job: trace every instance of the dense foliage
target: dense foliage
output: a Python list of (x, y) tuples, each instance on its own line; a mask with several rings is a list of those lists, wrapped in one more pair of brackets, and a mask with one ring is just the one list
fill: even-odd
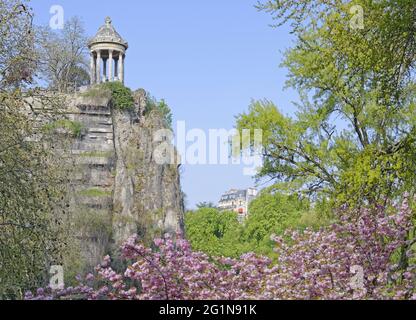
[[(290, 72), (287, 85), (298, 90), (301, 99), (295, 117), (286, 116), (270, 101), (254, 101), (247, 113), (240, 115), (237, 122), (239, 128), (261, 128), (264, 132), (264, 148), (265, 164), (260, 173), (260, 177), (268, 176), (275, 180), (280, 189), (301, 191), (310, 195), (329, 196), (339, 204), (347, 202), (351, 205), (359, 206), (364, 203), (378, 201), (386, 196), (395, 197), (406, 191), (413, 192), (416, 184), (415, 175), (415, 81), (416, 28), (414, 22), (416, 18), (416, 2), (407, 0), (370, 1), (366, 0), (349, 1), (303, 0), (271, 0), (259, 5), (260, 9), (271, 12), (279, 24), (290, 23), (296, 42), (295, 46), (287, 51), (283, 65)], [(356, 17), (350, 11), (353, 6), (360, 6), (364, 13), (362, 29), (350, 25)]]
[[(60, 226), (63, 222), (63, 209), (60, 204), (65, 192), (65, 159), (53, 153), (49, 147), (57, 139), (50, 134), (40, 134), (36, 129), (41, 121), (53, 121), (55, 113), (63, 101), (34, 87), (34, 82), (36, 67), (32, 22), (32, 13), (25, 2), (17, 0), (6, 1), (0, 0), (0, 7), (0, 178), (0, 299), (22, 298), (24, 288), (34, 288), (44, 283), (48, 276), (48, 265), (60, 260), (62, 249), (62, 230)], [(41, 105), (46, 111), (40, 108), (35, 109), (34, 105)]]
[(58, 160), (45, 146), (51, 144), (51, 136), (44, 135), (38, 143), (28, 140), (34, 134), (33, 127), (35, 120), (24, 114), (22, 108), (25, 104), (18, 93), (12, 94), (0, 92), (0, 129), (2, 133), (0, 137), (0, 264), (0, 298), (22, 297), (22, 288), (38, 286), (47, 276), (46, 266), (59, 256), (59, 226), (61, 214), (56, 211), (60, 209), (58, 203), (64, 192), (63, 159)]
[(203, 252), (211, 256), (220, 256), (237, 257), (242, 254), (243, 250), (239, 237), (241, 227), (235, 212), (220, 212), (214, 208), (202, 208), (194, 212), (188, 212), (185, 216), (185, 221), (186, 237), (194, 250)]
[(101, 89), (110, 91), (111, 94), (112, 104), (116, 109), (125, 110), (133, 109), (134, 105), (134, 100), (132, 92), (130, 88), (126, 87), (120, 82), (107, 82), (99, 85)]
[(218, 256), (237, 257), (244, 253), (253, 252), (275, 258), (273, 250), (275, 244), (270, 238), (271, 234), (282, 235), (289, 228), (301, 230), (308, 228), (316, 229), (328, 223), (331, 217), (329, 210), (322, 204), (312, 208), (309, 202), (305, 199), (301, 199), (296, 196), (287, 196), (278, 193), (274, 194), (264, 190), (259, 196), (250, 203), (249, 208), (250, 215), (240, 223), (235, 212), (222, 212), (215, 208), (203, 207), (195, 211), (188, 212), (185, 216), (185, 223), (186, 237), (194, 250), (201, 251), (211, 256)]
[(390, 213), (387, 209), (381, 206), (374, 210), (345, 211), (341, 213), (340, 223), (329, 226), (318, 231), (288, 232), (289, 241), (279, 237), (274, 237), (279, 262), (274, 266), (269, 259), (250, 253), (242, 255), (239, 259), (223, 258), (210, 259), (206, 254), (192, 251), (188, 242), (180, 238), (174, 239), (167, 235), (162, 239), (155, 239), (153, 249), (147, 248), (137, 242), (137, 237), (130, 238), (122, 247), (123, 257), (129, 266), (120, 274), (110, 267), (110, 257), (106, 257), (101, 265), (97, 267), (96, 274), (90, 274), (80, 281), (79, 286), (53, 292), (49, 289), (38, 289), (34, 296), (30, 291), (26, 295), (26, 299), (64, 299), (77, 298), (100, 299), (309, 299), (416, 299), (416, 268), (414, 252), (410, 248), (415, 242), (406, 241), (409, 232), (414, 232), (411, 221), (413, 213), (406, 197), (401, 207)]
[(273, 194), (264, 192), (252, 202), (249, 207), (249, 215), (241, 231), (240, 240), (244, 247), (245, 252), (252, 251), (273, 257), (273, 250), (274, 244), (270, 237), (272, 234), (283, 235), (285, 231), (290, 228), (299, 229), (303, 229), (307, 227), (314, 227), (324, 221), (317, 218), (314, 211), (309, 206), (309, 202), (298, 199), (296, 196), (287, 196), (279, 194)]

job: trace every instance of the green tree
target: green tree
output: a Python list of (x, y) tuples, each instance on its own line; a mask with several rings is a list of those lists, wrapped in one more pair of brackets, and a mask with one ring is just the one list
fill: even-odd
[[(415, 111), (415, 67), (416, 39), (415, 34), (416, 2), (408, 0), (387, 0), (381, 1), (359, 0), (354, 1), (296, 0), (272, 0), (258, 5), (259, 9), (272, 13), (279, 25), (289, 22), (297, 40), (295, 46), (287, 52), (283, 65), (289, 70), (288, 86), (297, 89), (301, 97), (296, 116), (292, 118), (282, 114), (271, 101), (253, 101), (248, 113), (238, 115), (237, 128), (259, 128), (264, 130), (263, 142), (265, 161), (259, 177), (269, 176), (276, 181), (281, 189), (302, 192), (324, 198), (328, 196), (341, 202), (355, 205), (382, 200), (387, 195), (395, 198), (405, 190), (414, 192), (415, 186)], [(356, 28), (350, 23), (356, 13), (350, 9), (355, 5), (360, 5), (364, 13), (363, 29)]]
[(253, 200), (249, 206), (249, 215), (245, 223), (240, 237), (246, 251), (253, 251), (257, 253), (273, 256), (273, 250), (275, 242), (271, 240), (271, 235), (283, 235), (287, 229), (303, 229), (307, 227), (318, 228), (329, 218), (324, 213), (318, 214), (311, 208), (308, 200), (299, 198), (297, 195), (286, 195), (278, 193), (271, 193), (266, 188), (257, 198)]
[(277, 193), (271, 193), (265, 189), (249, 206), (249, 216), (243, 223), (239, 223), (236, 212), (222, 212), (214, 208), (203, 207), (194, 212), (188, 212), (185, 217), (185, 224), (186, 236), (194, 250), (199, 250), (213, 256), (219, 256), (238, 257), (245, 252), (254, 252), (274, 257), (273, 249), (275, 244), (271, 239), (272, 234), (283, 235), (285, 230), (290, 229), (318, 228), (329, 220), (328, 212), (322, 204), (315, 208), (311, 208), (309, 200)]
[(243, 253), (243, 252), (240, 246), (239, 233), (241, 226), (238, 221), (236, 212), (221, 212), (214, 208), (202, 208), (194, 212), (188, 212), (185, 216), (185, 230), (187, 239), (189, 240), (194, 250), (201, 251), (213, 256), (220, 256), (237, 257)]
[(48, 275), (48, 267), (52, 264), (60, 264), (63, 245), (61, 224), (62, 220), (66, 181), (64, 169), (64, 158), (52, 153), (49, 147), (56, 137), (51, 134), (40, 134), (38, 128), (42, 122), (53, 117), (53, 110), (63, 102), (59, 99), (52, 97), (41, 90), (34, 88), (33, 80), (36, 67), (32, 20), (32, 13), (24, 0), (0, 0), (0, 165), (0, 299), (21, 298), (24, 290), (45, 285)]

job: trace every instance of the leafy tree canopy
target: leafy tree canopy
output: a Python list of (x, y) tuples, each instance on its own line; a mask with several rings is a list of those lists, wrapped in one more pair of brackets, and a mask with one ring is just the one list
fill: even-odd
[(246, 252), (254, 252), (274, 257), (274, 243), (271, 238), (272, 235), (283, 235), (285, 231), (290, 228), (303, 230), (307, 227), (318, 228), (331, 220), (323, 202), (315, 208), (311, 208), (308, 200), (280, 194), (272, 194), (266, 189), (259, 197), (252, 201), (249, 207), (250, 214), (246, 220), (240, 223), (235, 212), (222, 212), (214, 208), (203, 207), (195, 212), (188, 212), (185, 217), (185, 223), (186, 235), (194, 250), (199, 250), (213, 256), (220, 256), (237, 257)]
[[(328, 196), (340, 202), (357, 205), (379, 200), (385, 195), (398, 196), (405, 190), (414, 192), (415, 180), (415, 87), (414, 75), (416, 44), (415, 36), (416, 2), (407, 0), (395, 0), (375, 1), (362, 0), (352, 1), (273, 0), (258, 4), (259, 9), (272, 13), (278, 24), (289, 23), (297, 40), (295, 46), (287, 51), (283, 65), (290, 71), (287, 85), (298, 90), (301, 102), (296, 104), (298, 111), (293, 118), (286, 116), (270, 101), (254, 101), (247, 112), (238, 116), (237, 128), (259, 128), (264, 130), (263, 142), (265, 162), (258, 178), (269, 176), (277, 182), (279, 189), (302, 192), (312, 195)], [(350, 12), (352, 5), (360, 5), (364, 12), (363, 29), (351, 27), (350, 23), (354, 16)]]
[(202, 251), (210, 255), (218, 256), (238, 256), (242, 253), (237, 236), (238, 235), (238, 231), (241, 227), (237, 218), (237, 214), (233, 212), (221, 212), (213, 208), (205, 208), (200, 209), (195, 212), (187, 212), (185, 218), (185, 222), (186, 236), (190, 241), (194, 250)]

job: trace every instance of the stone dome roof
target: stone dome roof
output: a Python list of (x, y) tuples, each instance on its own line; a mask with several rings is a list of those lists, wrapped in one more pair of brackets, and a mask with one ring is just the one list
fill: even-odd
[(99, 29), (97, 33), (94, 38), (93, 38), (89, 41), (89, 45), (90, 47), (95, 44), (102, 43), (114, 43), (122, 45), (127, 49), (128, 48), (128, 44), (120, 35), (115, 29), (113, 25), (112, 26), (112, 21), (110, 17), (105, 18), (105, 24), (99, 28)]

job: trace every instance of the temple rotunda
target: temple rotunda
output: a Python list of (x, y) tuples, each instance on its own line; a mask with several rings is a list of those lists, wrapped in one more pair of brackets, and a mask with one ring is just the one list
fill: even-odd
[(104, 25), (100, 27), (95, 37), (90, 40), (88, 44), (91, 54), (90, 70), (91, 84), (95, 84), (110, 81), (119, 81), (124, 83), (124, 73), (125, 53), (128, 48), (128, 44), (118, 33), (112, 24), (111, 17), (106, 17)]

